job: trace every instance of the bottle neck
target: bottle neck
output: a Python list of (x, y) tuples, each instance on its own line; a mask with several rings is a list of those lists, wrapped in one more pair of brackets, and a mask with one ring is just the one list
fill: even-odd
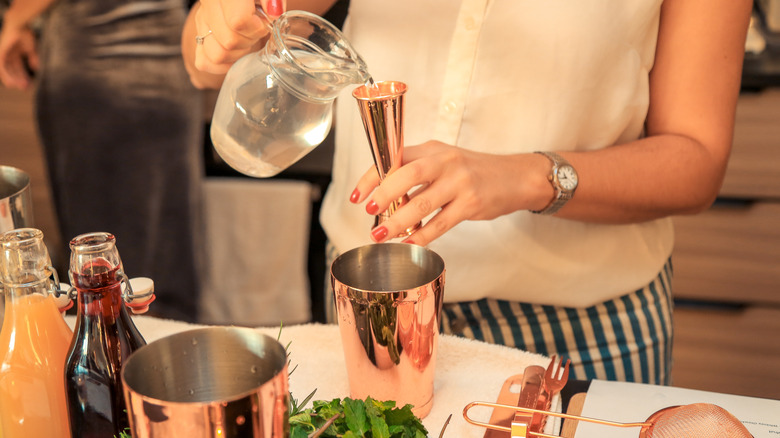
[(24, 297), (38, 295), (42, 297), (46, 297), (50, 295), (50, 289), (51, 281), (48, 279), (44, 279), (40, 280), (36, 280), (29, 283), (19, 284), (10, 284), (4, 283), (0, 289), (3, 293), (6, 306)]
[(39, 318), (48, 318), (59, 314), (54, 298), (49, 292), (49, 280), (40, 280), (35, 282), (19, 285), (13, 285), (3, 284), (3, 297), (5, 305), (3, 320), (3, 332), (7, 326), (10, 331), (17, 323), (30, 324), (31, 321), (35, 321)]
[(121, 283), (117, 283), (106, 287), (77, 289), (77, 308), (79, 317), (96, 318), (105, 318), (114, 319), (121, 315), (125, 310), (122, 294)]

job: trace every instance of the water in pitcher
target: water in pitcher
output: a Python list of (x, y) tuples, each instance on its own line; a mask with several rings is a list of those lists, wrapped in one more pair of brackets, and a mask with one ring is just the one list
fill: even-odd
[(325, 139), (332, 125), (332, 99), (318, 99), (304, 94), (299, 90), (316, 89), (323, 83), (330, 87), (359, 83), (371, 77), (366, 71), (340, 66), (338, 60), (313, 54), (302, 50), (293, 50), (293, 56), (306, 71), (281, 63), (270, 65), (264, 61), (266, 68), (260, 70), (248, 67), (256, 61), (252, 55), (243, 58), (236, 63), (229, 74), (246, 76), (235, 78), (241, 85), (231, 93), (221, 92), (218, 98), (211, 128), (211, 135), (215, 148), (224, 161), (239, 172), (256, 177), (271, 177), (289, 167), (311, 151)]

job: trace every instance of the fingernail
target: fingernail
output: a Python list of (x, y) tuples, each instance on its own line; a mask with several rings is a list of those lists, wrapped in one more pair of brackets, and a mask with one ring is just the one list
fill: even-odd
[(354, 203), (358, 203), (357, 202), (360, 196), (358, 189), (355, 189), (352, 193), (350, 197), (350, 202)]
[(402, 243), (410, 244), (414, 245), (415, 244), (413, 240), (409, 239), (405, 239), (407, 240), (403, 240)]
[(374, 241), (379, 242), (383, 240), (387, 235), (388, 233), (387, 229), (383, 226), (380, 226), (372, 231), (371, 233), (374, 240)]
[(283, 0), (268, 0), (268, 9), (266, 12), (270, 15), (276, 16), (280, 16), (284, 12), (283, 7)]
[(379, 209), (377, 204), (372, 200), (367, 203), (366, 207), (366, 211), (368, 214), (375, 215), (377, 214)]

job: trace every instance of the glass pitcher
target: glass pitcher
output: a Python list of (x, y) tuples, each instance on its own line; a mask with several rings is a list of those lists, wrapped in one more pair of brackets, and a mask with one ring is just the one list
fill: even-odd
[[(271, 177), (282, 171), (310, 152), (325, 139), (331, 127), (333, 101), (342, 89), (348, 85), (371, 82), (366, 64), (335, 26), (318, 16), (302, 11), (288, 11), (268, 25), (270, 37), (265, 47), (238, 60), (227, 73), (215, 106), (211, 127), (211, 138), (216, 150), (225, 162), (240, 172), (253, 177)], [(270, 23), (264, 13), (257, 10), (266, 23)]]

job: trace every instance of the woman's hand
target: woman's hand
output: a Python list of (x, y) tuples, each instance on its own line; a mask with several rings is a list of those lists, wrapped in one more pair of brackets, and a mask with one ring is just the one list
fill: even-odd
[[(200, 0), (191, 10), (182, 34), (182, 47), (183, 55), (192, 83), (199, 88), (219, 88), (223, 78), (233, 63), (246, 54), (260, 49), (269, 31), (269, 22), (258, 14), (254, 0)], [(271, 22), (285, 12), (286, 0), (259, 0), (265, 14)]]
[(10, 22), (5, 22), (0, 33), (0, 81), (5, 87), (25, 90), (33, 83), (29, 70), (37, 71), (39, 66), (39, 59), (36, 47), (35, 37), (30, 29), (25, 26), (15, 26)]
[(459, 223), (466, 220), (488, 220), (523, 209), (543, 209), (553, 197), (552, 187), (546, 179), (550, 165), (546, 158), (537, 154), (497, 155), (474, 152), (435, 141), (430, 141), (421, 145), (404, 148), (404, 165), (393, 172), (379, 185), (379, 176), (373, 167), (363, 175), (350, 199), (354, 204), (367, 200), (366, 209), (368, 214), (375, 215), (386, 210), (392, 201), (409, 192), (410, 202), (399, 209), (389, 218), (371, 232), (372, 239), (378, 243), (393, 237), (435, 212), (428, 222), (405, 241), (423, 246), (434, 240)]
[[(195, 13), (195, 23), (197, 35), (203, 37), (203, 44), (197, 44), (195, 56), (195, 66), (200, 70), (216, 74), (224, 74), (235, 61), (247, 53), (253, 50), (268, 33), (268, 22), (257, 13), (255, 4), (253, 0), (200, 0), (201, 5)], [(269, 19), (273, 20), (284, 12), (284, 0), (261, 0), (262, 7)]]

